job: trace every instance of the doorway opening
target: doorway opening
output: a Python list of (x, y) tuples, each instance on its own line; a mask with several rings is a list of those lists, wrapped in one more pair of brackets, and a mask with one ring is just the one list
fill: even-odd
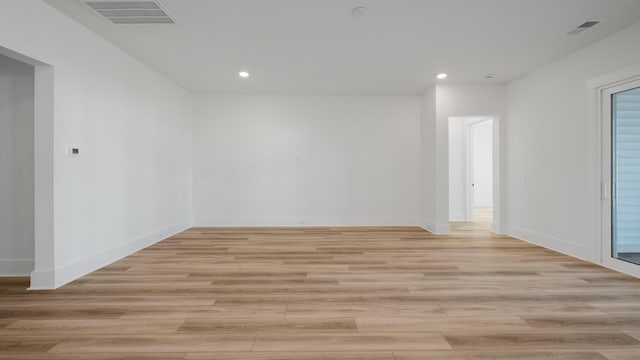
[(494, 148), (495, 118), (485, 116), (477, 117), (455, 117), (449, 118), (449, 221), (456, 223), (455, 229), (491, 230), (494, 219), (494, 173)]
[[(3, 148), (0, 154), (2, 163), (0, 187), (4, 187), (0, 203), (1, 219), (12, 219), (10, 225), (5, 221), (0, 226), (0, 276), (25, 277), (24, 285), (32, 289), (55, 289), (54, 257), (53, 182), (54, 66), (4, 47), (0, 46), (0, 53), (3, 63), (3, 78), (0, 85), (2, 89), (0, 96), (3, 127), (0, 135)], [(12, 201), (5, 201), (5, 192), (13, 190)], [(19, 127), (17, 131), (8, 131), (10, 127)], [(4, 137), (11, 137), (13, 141), (5, 142)]]
[(34, 66), (22, 62), (0, 54), (0, 200), (0, 255), (0, 277), (28, 277), (34, 269), (35, 256), (34, 175)]

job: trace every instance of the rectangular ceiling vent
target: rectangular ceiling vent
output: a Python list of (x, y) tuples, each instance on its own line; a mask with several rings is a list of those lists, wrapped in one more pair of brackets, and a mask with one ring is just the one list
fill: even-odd
[(576, 35), (597, 25), (601, 22), (599, 21), (587, 21), (574, 29), (568, 32), (567, 35)]
[(120, 0), (116, 1), (100, 1), (84, 0), (85, 4), (112, 23), (119, 25), (136, 25), (159, 24), (175, 24), (174, 20), (161, 5), (157, 0), (133, 1)]

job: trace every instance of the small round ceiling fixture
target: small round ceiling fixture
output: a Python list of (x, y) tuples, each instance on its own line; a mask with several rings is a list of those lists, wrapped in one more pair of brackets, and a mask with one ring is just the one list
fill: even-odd
[(248, 78), (250, 76), (249, 72), (245, 71), (240, 71), (238, 74), (239, 77), (244, 78)]
[(352, 16), (355, 17), (363, 17), (367, 15), (368, 13), (368, 9), (365, 7), (357, 7), (352, 10)]
[(441, 80), (446, 78), (449, 76), (445, 73), (441, 73), (436, 76), (438, 78), (436, 79), (441, 79)]
[(493, 79), (495, 76), (495, 74), (491, 73), (487, 73), (489, 74), (486, 74), (484, 78), (487, 79)]

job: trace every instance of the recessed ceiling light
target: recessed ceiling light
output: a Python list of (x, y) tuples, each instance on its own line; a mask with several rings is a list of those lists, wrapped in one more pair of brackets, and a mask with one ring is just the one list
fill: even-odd
[(240, 71), (238, 74), (239, 77), (244, 78), (248, 78), (250, 76), (249, 72), (245, 71)]
[(440, 74), (439, 74), (436, 76), (438, 80), (439, 79), (443, 79), (447, 78), (448, 75), (446, 73), (442, 73)]

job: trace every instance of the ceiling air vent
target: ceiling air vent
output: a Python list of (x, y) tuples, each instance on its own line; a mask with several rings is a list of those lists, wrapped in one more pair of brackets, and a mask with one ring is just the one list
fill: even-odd
[(601, 22), (599, 21), (587, 21), (574, 29), (568, 32), (567, 35), (576, 35), (582, 32), (599, 24)]
[(175, 24), (175, 22), (158, 1), (153, 0), (141, 1), (128, 1), (124, 0), (114, 1), (85, 1), (84, 3), (99, 14), (114, 24), (123, 25), (127, 25), (132, 24), (136, 25), (143, 24)]

